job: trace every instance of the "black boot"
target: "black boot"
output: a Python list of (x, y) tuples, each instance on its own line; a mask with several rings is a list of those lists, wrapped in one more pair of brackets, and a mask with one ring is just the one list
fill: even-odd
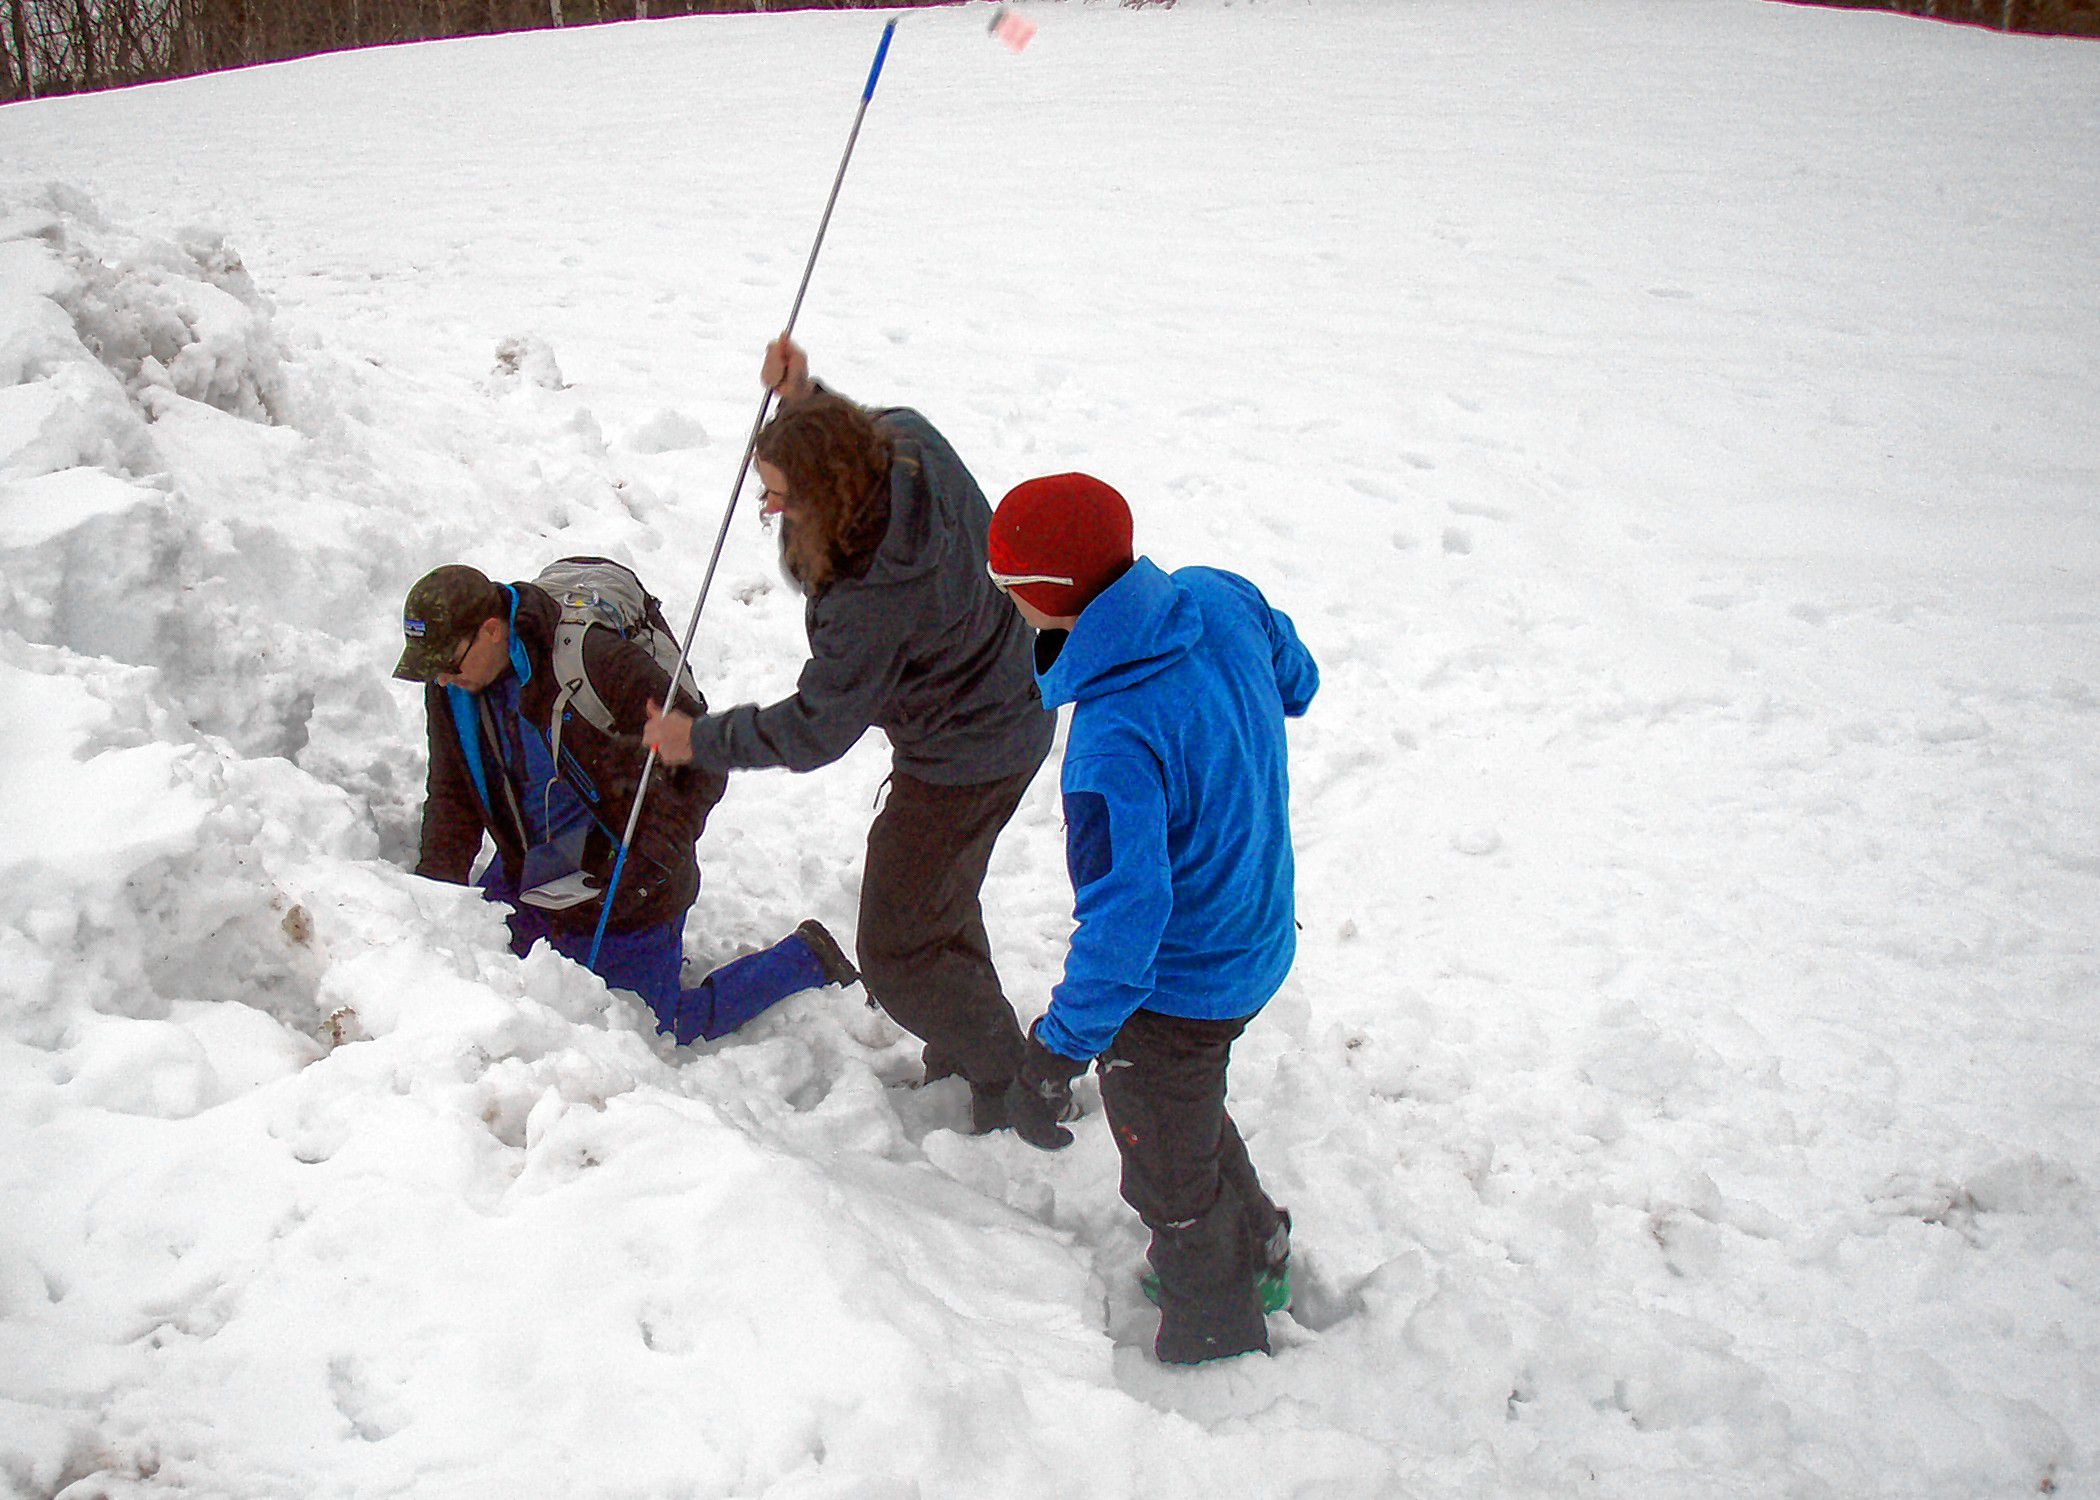
[(1012, 1080), (996, 1084), (981, 1084), (971, 1081), (971, 1122), (973, 1134), (982, 1135), (1011, 1127), (1012, 1119), (1008, 1101), (1008, 1094)]
[(860, 982), (861, 974), (846, 955), (842, 947), (824, 925), (813, 918), (799, 923), (793, 934), (802, 939), (818, 960), (828, 984), (845, 986)]
[(929, 1043), (922, 1046), (922, 1078), (912, 1087), (924, 1087), (951, 1077), (961, 1076), (961, 1069), (948, 1055), (938, 1049), (934, 1044)]
[(1208, 1212), (1190, 1222), (1154, 1226), (1149, 1256), (1160, 1273), (1162, 1319), (1154, 1345), (1156, 1357), (1164, 1364), (1195, 1364), (1255, 1351), (1270, 1352), (1264, 1320), (1264, 1293), (1259, 1283), (1266, 1267), (1255, 1255), (1267, 1249), (1250, 1243), (1236, 1196), (1227, 1188)]

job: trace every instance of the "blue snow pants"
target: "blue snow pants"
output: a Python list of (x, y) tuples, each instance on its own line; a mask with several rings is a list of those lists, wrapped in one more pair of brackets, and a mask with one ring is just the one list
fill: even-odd
[[(627, 933), (606, 932), (594, 971), (609, 987), (629, 990), (644, 999), (656, 1017), (659, 1030), (670, 1033), (679, 1044), (725, 1037), (787, 996), (828, 983), (821, 961), (801, 937), (792, 934), (765, 950), (739, 958), (712, 971), (691, 989), (681, 985), (685, 913), (669, 921)], [(540, 909), (520, 904), (500, 859), (493, 861), (480, 882), (486, 898), (508, 905), (512, 951), (522, 957), (542, 938), (578, 965), (587, 963), (593, 932), (557, 930)]]

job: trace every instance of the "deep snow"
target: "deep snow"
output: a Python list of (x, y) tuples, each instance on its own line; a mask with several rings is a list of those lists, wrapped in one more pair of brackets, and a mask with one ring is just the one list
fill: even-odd
[[(1234, 1108), (1266, 1179), (1299, 1221), (1299, 1299), (1270, 1360), (1161, 1371), (1132, 1277), (1144, 1248), (1097, 1114), (1061, 1157), (963, 1134), (959, 1086), (912, 1090), (917, 1050), (851, 992), (803, 995), (723, 1044), (674, 1050), (589, 976), (544, 952), (516, 962), (478, 899), (407, 877), (422, 782), (419, 700), (388, 679), (405, 585), (449, 559), (520, 577), (563, 552), (629, 557), (684, 618), (880, 25), (865, 11), (696, 19), (388, 49), (0, 110), (0, 1484), (23, 1496), (359, 1496), (1962, 1496), (2100, 1493), (2100, 1014), (2100, 607), (2100, 48), (1742, 0), (1183, 2), (1169, 10), (1040, 3), (1025, 54), (987, 41), (988, 5), (906, 15), (800, 329), (829, 382), (933, 417), (994, 495), (1032, 473), (1086, 467), (1133, 497), (1146, 551), (1243, 570), (1296, 618), (1327, 683), (1293, 740), (1303, 939), (1296, 978), (1238, 1050)], [(834, 769), (740, 778), (708, 831), (690, 955), (703, 968), (816, 915), (846, 935), (885, 748), (874, 735)], [(800, 662), (799, 615), (751, 509), (737, 522), (694, 657), (716, 701), (779, 695)], [(986, 895), (1003, 974), (1025, 1019), (1042, 1007), (1070, 922), (1053, 777), (1045, 772), (1001, 846)]]

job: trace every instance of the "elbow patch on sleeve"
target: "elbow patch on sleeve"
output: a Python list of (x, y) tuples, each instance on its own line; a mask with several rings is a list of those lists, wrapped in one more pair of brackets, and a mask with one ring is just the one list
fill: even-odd
[(1108, 874), (1114, 863), (1107, 798), (1098, 792), (1078, 791), (1065, 796), (1066, 828), (1066, 849), (1069, 875), (1075, 892)]

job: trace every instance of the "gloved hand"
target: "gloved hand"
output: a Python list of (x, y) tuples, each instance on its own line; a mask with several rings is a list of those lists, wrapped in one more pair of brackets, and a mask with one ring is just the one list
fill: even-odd
[(1065, 1057), (1040, 1042), (1032, 1025), (1025, 1046), (1020, 1072), (1008, 1091), (1007, 1104), (1013, 1130), (1029, 1145), (1048, 1152), (1062, 1149), (1074, 1140), (1072, 1132), (1059, 1123), (1071, 1110), (1071, 1082), (1086, 1070), (1089, 1062)]

